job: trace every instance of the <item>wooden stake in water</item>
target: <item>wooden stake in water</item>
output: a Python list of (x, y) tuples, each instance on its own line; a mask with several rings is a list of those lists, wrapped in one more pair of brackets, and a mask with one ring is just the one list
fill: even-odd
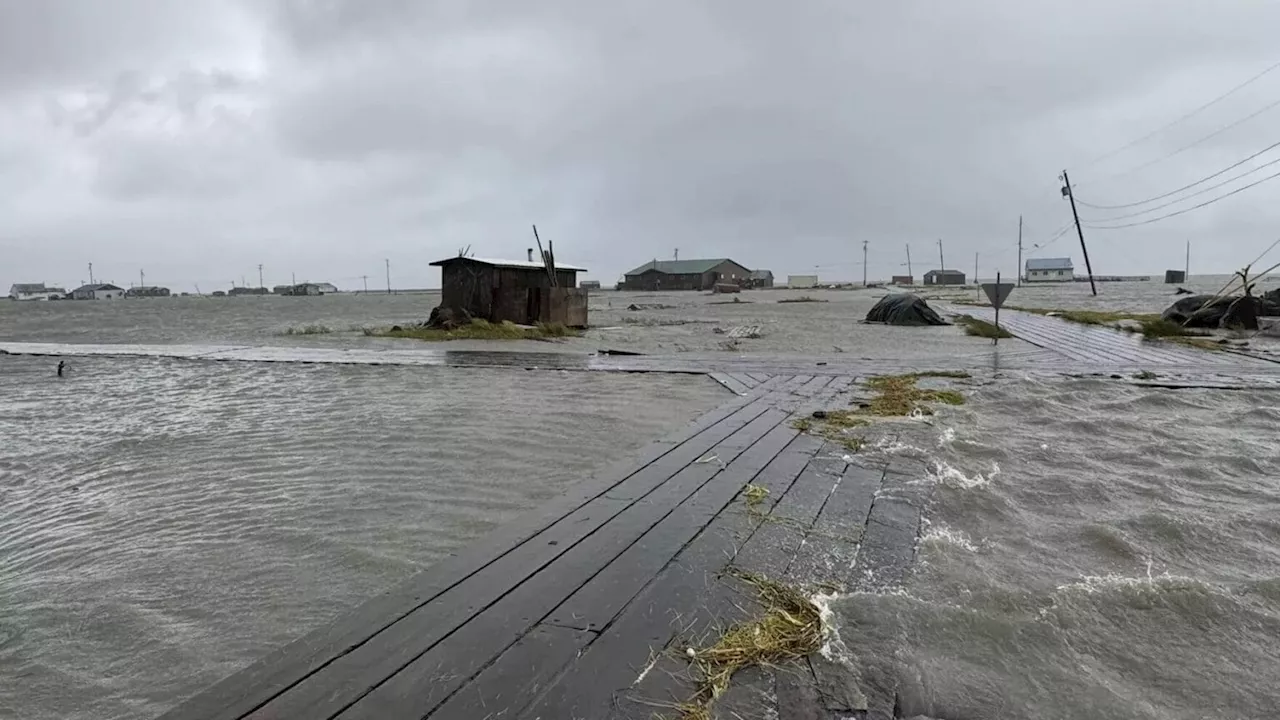
[[(999, 318), (1000, 306), (1001, 303), (995, 305), (995, 324), (996, 330), (993, 344), (997, 346), (1000, 334)], [(1001, 274), (998, 270), (996, 281), (997, 291), (999, 290), (1001, 281)]]

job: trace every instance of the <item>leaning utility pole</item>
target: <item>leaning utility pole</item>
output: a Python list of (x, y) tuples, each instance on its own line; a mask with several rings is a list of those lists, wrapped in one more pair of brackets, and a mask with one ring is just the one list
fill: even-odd
[(909, 242), (906, 246), (906, 253), (907, 259), (908, 275), (912, 278), (911, 283), (914, 284), (914, 276), (913, 276), (911, 260)]
[(365, 275), (360, 276), (363, 282), (364, 291), (367, 295), (368, 289), (367, 280), (369, 276)]
[(259, 287), (265, 287), (263, 275), (263, 265), (258, 263), (259, 281)]
[(679, 248), (675, 248), (674, 251), (674, 258), (672, 258), (676, 261), (678, 261), (679, 257)]
[(864, 271), (863, 284), (866, 288), (868, 284), (867, 279), (867, 254), (868, 242), (864, 240), (863, 245), (863, 252), (864, 256), (863, 263), (863, 269)]
[(1023, 248), (1022, 244), (1023, 228), (1023, 217), (1021, 214), (1019, 217), (1018, 244), (1018, 255), (1017, 278), (1017, 287), (1021, 286), (1023, 272), (1022, 255)]
[(139, 287), (145, 287), (145, 274), (144, 270), (140, 269), (140, 280)]
[(1062, 193), (1069, 198), (1071, 205), (1074, 221), (1082, 249), (1091, 286), (1092, 293), (1095, 297), (1097, 293), (1086, 244), (1084, 239), (1071, 185), (1069, 181), (1069, 177), (1065, 169), (1062, 174), (1062, 179), (1064, 183)]
[(939, 250), (940, 263), (939, 270), (945, 270), (945, 261), (943, 255), (943, 246), (942, 239), (938, 239), (937, 243)]
[(390, 272), (389, 259), (385, 259), (386, 270), (387, 292), (388, 294), (392, 294), (391, 285)]
[(1189, 270), (1190, 250), (1191, 244), (1188, 239), (1186, 247), (1186, 263), (1184, 267), (1184, 282), (1189, 282)]
[(974, 280), (975, 284), (979, 284), (979, 253), (975, 252), (975, 265)]
[(93, 265), (90, 261), (88, 264), (89, 280), (89, 284), (95, 284), (93, 272)]

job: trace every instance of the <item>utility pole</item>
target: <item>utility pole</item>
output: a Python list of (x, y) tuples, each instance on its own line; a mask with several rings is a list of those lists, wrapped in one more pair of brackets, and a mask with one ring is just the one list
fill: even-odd
[(1064, 169), (1062, 176), (1064, 184), (1062, 193), (1068, 197), (1070, 201), (1075, 225), (1082, 249), (1090, 282), (1092, 294), (1096, 296), (1097, 292), (1090, 261), (1080, 223), (1072, 189), (1067, 171)]
[(979, 284), (979, 253), (975, 252), (975, 265), (974, 280), (975, 284)]
[(390, 271), (389, 258), (384, 260), (386, 267), (387, 293), (390, 294), (392, 293), (391, 286)]
[(259, 279), (259, 287), (265, 287), (263, 275), (263, 265), (258, 263)]
[(1020, 287), (1022, 282), (1023, 270), (1022, 256), (1023, 248), (1022, 244), (1023, 230), (1023, 217), (1021, 214), (1019, 217), (1018, 242), (1018, 254), (1017, 277), (1017, 286)]
[(943, 245), (941, 237), (937, 242), (939, 250), (939, 254), (940, 262), (939, 270), (945, 270), (945, 261), (943, 255)]
[(675, 248), (674, 251), (674, 260), (678, 262), (679, 248)]
[(863, 253), (864, 257), (863, 262), (863, 271), (863, 284), (865, 288), (868, 284), (867, 279), (867, 259), (868, 241), (864, 240), (863, 245)]
[(1189, 270), (1190, 248), (1191, 244), (1188, 239), (1186, 247), (1186, 263), (1184, 267), (1184, 282), (1189, 282)]
[(368, 293), (368, 286), (367, 282), (368, 276), (366, 275), (362, 275), (361, 278), (363, 282), (363, 287), (366, 294)]
[(292, 287), (297, 285), (296, 280), (296, 273), (291, 273), (291, 283)]
[(89, 280), (89, 284), (95, 284), (93, 272), (93, 265), (90, 261), (88, 264)]
[(911, 260), (909, 242), (906, 246), (906, 252), (907, 260), (908, 274), (912, 279), (912, 284), (914, 284), (914, 276), (913, 276)]
[(145, 274), (144, 270), (140, 269), (140, 280), (139, 287), (145, 287)]

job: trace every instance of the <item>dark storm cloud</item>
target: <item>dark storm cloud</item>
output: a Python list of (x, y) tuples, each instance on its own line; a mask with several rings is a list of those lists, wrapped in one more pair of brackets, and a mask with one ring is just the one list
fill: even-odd
[[(424, 263), (469, 244), (489, 255), (521, 254), (531, 221), (556, 238), (562, 257), (589, 265), (602, 280), (654, 256), (726, 255), (783, 273), (822, 267), (827, 277), (860, 277), (861, 242), (867, 240), (872, 278), (896, 273), (907, 242), (924, 257), (939, 236), (956, 259), (982, 252), (984, 269), (1014, 272), (1017, 215), (1026, 215), (1029, 244), (1047, 241), (1070, 217), (1055, 176), (1069, 166), (1082, 196), (1102, 205), (1140, 199), (1197, 179), (1271, 143), (1269, 113), (1139, 173), (1124, 174), (1280, 97), (1280, 71), (1173, 129), (1099, 164), (1089, 161), (1186, 112), (1274, 62), (1270, 29), (1280, 25), (1280, 7), (1256, 3), (1085, 2), (881, 3), (818, 0), (789, 4), (716, 0), (652, 3), (347, 1), (208, 4), (63, 2), (40, 5), (0, 1), (1, 90), (6, 99), (0, 187), (26, 186), (1, 241), (24, 236), (15, 267), (40, 275), (67, 255), (28, 241), (43, 238), (81, 254), (100, 251), (113, 228), (129, 227), (122, 266), (161, 260), (176, 277), (235, 276), (261, 261), (278, 268), (304, 261), (335, 277), (376, 270), (383, 257), (396, 257), (407, 282), (432, 282)], [(1264, 186), (1196, 213), (1130, 231), (1092, 232), (1095, 266), (1107, 273), (1152, 272), (1170, 263), (1188, 236), (1218, 244), (1221, 271), (1249, 260), (1280, 231)], [(221, 245), (214, 267), (189, 262), (211, 245)], [(1043, 252), (1079, 254), (1069, 234)], [(1090, 220), (1103, 224), (1109, 213), (1091, 210)], [(33, 188), (14, 177), (46, 178)]]

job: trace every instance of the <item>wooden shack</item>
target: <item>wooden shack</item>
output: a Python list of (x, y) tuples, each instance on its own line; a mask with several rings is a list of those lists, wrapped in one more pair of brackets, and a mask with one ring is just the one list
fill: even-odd
[(532, 260), (505, 260), (458, 256), (430, 263), (442, 269), (442, 307), (465, 310), (473, 317), (495, 322), (507, 321), (519, 324), (556, 323), (571, 327), (586, 327), (588, 323), (588, 292), (577, 288), (576, 276), (586, 268), (556, 263), (553, 283), (551, 274), (543, 263)]

